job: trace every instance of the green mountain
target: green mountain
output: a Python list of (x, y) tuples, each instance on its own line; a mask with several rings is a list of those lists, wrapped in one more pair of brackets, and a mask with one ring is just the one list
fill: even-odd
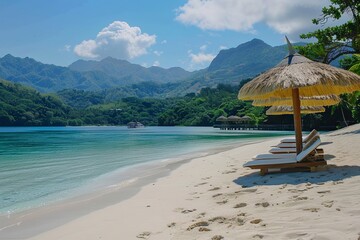
[(54, 92), (66, 89), (74, 89), (92, 91), (97, 91), (129, 85), (142, 82), (169, 83), (179, 81), (183, 78), (188, 77), (191, 73), (179, 68), (175, 68), (165, 69), (157, 67), (144, 68), (144, 67), (124, 61), (108, 58), (98, 62), (92, 61), (78, 61), (74, 63), (68, 68), (48, 64), (44, 64), (28, 57), (24, 58), (15, 57), (9, 54), (0, 59), (0, 77), (8, 80), (30, 86), (42, 92)]
[[(7, 55), (0, 59), (0, 77), (15, 82), (30, 86), (42, 92), (55, 92), (70, 89), (101, 92), (105, 99), (117, 100), (123, 97), (160, 97), (183, 96), (189, 93), (198, 92), (205, 87), (215, 87), (219, 84), (226, 84), (237, 85), (245, 79), (251, 78), (265, 71), (274, 66), (286, 56), (287, 50), (286, 45), (273, 47), (258, 39), (254, 39), (236, 47), (220, 51), (208, 68), (193, 72), (189, 72), (177, 67), (166, 69), (155, 67), (146, 68), (130, 62), (109, 57), (99, 61), (89, 61), (79, 60), (73, 63), (68, 67), (62, 67), (41, 63), (29, 58), (20, 58)], [(63, 95), (66, 91), (61, 93), (64, 99), (70, 99)]]
[(148, 82), (163, 83), (176, 82), (183, 79), (190, 77), (191, 73), (181, 68), (177, 67), (166, 69), (158, 67), (153, 66), (153, 67), (146, 68), (136, 64), (133, 64), (125, 60), (120, 60), (108, 57), (100, 61), (89, 61), (79, 60), (69, 65), (69, 69), (80, 72), (91, 72), (95, 71), (104, 73), (111, 77), (116, 78), (126, 85), (131, 84), (142, 82)]
[(253, 39), (251, 41), (241, 44), (235, 48), (225, 49), (227, 50), (221, 50), (214, 60), (213, 60), (208, 68), (208, 73), (211, 78), (217, 78), (222, 77), (228, 79), (243, 79), (253, 77), (266, 70), (272, 67), (287, 55), (287, 49), (285, 46), (273, 47), (258, 39)]
[(25, 126), (29, 125), (33, 126), (52, 125), (67, 125), (64, 120), (67, 116), (70, 110), (56, 95), (42, 95), (34, 89), (27, 87), (25, 87), (17, 83), (14, 83), (0, 79), (0, 126)]

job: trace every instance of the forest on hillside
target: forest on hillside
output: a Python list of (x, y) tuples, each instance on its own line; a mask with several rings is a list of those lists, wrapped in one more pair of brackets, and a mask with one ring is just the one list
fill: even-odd
[[(250, 116), (252, 124), (292, 124), (292, 116), (265, 116), (266, 107), (253, 107), (250, 102), (238, 100), (237, 95), (241, 87), (251, 79), (239, 81), (238, 86), (223, 84), (218, 84), (216, 88), (206, 87), (195, 93), (190, 93), (180, 97), (149, 98), (131, 97), (119, 98), (119, 91), (90, 91), (70, 89), (62, 90), (56, 93), (43, 94), (31, 88), (4, 80), (0, 80), (0, 126), (62, 126), (101, 125), (125, 125), (131, 121), (139, 121), (148, 126), (213, 126), (219, 116)], [(334, 61), (340, 59), (340, 67), (360, 75), (360, 3), (331, 0), (332, 6), (324, 7), (322, 17), (313, 20), (313, 24), (320, 25), (324, 21), (340, 18), (348, 8), (355, 9), (349, 21), (337, 26), (323, 28), (321, 27), (313, 32), (302, 34), (302, 38), (313, 38), (318, 41), (297, 48), (301, 54), (313, 60), (329, 64)], [(360, 122), (360, 91), (341, 95), (341, 103), (327, 108), (324, 113), (303, 115), (303, 123), (306, 128), (317, 128), (321, 130), (321, 126), (340, 127), (348, 124)], [(140, 83), (131, 87), (134, 92), (138, 91), (147, 96), (146, 91), (150, 89), (157, 94), (162, 95), (167, 88), (174, 89), (178, 84), (159, 85), (148, 83), (144, 84)]]

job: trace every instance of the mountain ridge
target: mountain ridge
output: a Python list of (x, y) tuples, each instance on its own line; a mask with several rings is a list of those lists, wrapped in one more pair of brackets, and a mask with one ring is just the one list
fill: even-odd
[[(108, 57), (99, 61), (89, 60), (78, 60), (66, 67), (62, 67), (50, 64), (44, 64), (28, 57), (24, 58), (15, 57), (9, 54), (0, 59), (0, 77), (11, 81), (21, 83), (33, 87), (42, 92), (53, 92), (60, 91), (64, 89), (74, 89), (90, 91), (99, 91), (107, 89), (122, 88), (121, 92), (125, 92), (130, 87), (136, 92), (139, 84), (146, 82), (152, 82), (153, 93), (148, 92), (149, 96), (156, 97), (161, 88), (161, 96), (178, 96), (193, 92), (197, 92), (204, 87), (216, 87), (219, 83), (237, 85), (243, 80), (254, 77), (259, 74), (269, 69), (282, 60), (287, 55), (287, 50), (286, 45), (277, 46), (273, 47), (261, 40), (256, 38), (252, 40), (241, 44), (236, 47), (223, 50), (220, 51), (207, 68), (199, 70), (193, 72), (189, 72), (179, 67), (173, 67), (166, 69), (154, 66), (146, 68), (140, 65), (131, 63), (127, 61)], [(165, 84), (177, 84), (170, 87), (167, 92)], [(146, 94), (138, 93), (142, 96), (147, 96)]]

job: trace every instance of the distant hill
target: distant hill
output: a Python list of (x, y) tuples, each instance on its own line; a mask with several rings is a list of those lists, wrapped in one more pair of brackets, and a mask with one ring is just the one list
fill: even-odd
[(106, 91), (106, 96), (115, 96), (114, 99), (131, 96), (138, 97), (161, 97), (182, 96), (188, 93), (199, 92), (201, 88), (208, 87), (216, 87), (219, 83), (237, 85), (245, 79), (252, 78), (274, 66), (284, 58), (287, 53), (287, 49), (286, 45), (273, 47), (258, 39), (254, 39), (236, 47), (220, 51), (207, 68), (193, 72), (188, 72), (181, 68), (177, 67), (166, 69), (158, 67), (151, 67), (147, 68), (129, 62), (124, 60), (120, 60), (109, 57), (99, 61), (89, 61), (79, 60), (73, 63), (68, 67), (62, 67), (41, 63), (29, 58), (22, 58), (14, 57), (9, 54), (0, 59), (0, 77), (11, 81), (20, 83), (33, 87), (42, 92), (53, 92), (68, 89), (91, 91)]
[(101, 61), (84, 61), (80, 60), (72, 64), (68, 68), (48, 64), (44, 64), (28, 57), (24, 58), (15, 57), (9, 54), (0, 59), (0, 77), (8, 80), (30, 86), (42, 92), (53, 92), (65, 89), (76, 89), (81, 90), (96, 91), (134, 84), (142, 82), (169, 83), (176, 82), (191, 75), (191, 73), (179, 68), (164, 69), (159, 67), (155, 67), (145, 68), (141, 66), (124, 61), (111, 58), (107, 58)]
[(21, 84), (11, 82), (0, 79), (0, 126), (34, 126), (53, 125), (60, 126), (68, 124), (64, 119), (67, 118), (70, 108), (63, 103), (56, 95), (43, 95), (31, 88), (22, 86)]
[(120, 60), (108, 57), (100, 61), (89, 61), (79, 60), (69, 65), (69, 69), (76, 71), (83, 72), (91, 72), (96, 71), (104, 73), (111, 77), (116, 78), (127, 84), (133, 84), (141, 82), (147, 82), (149, 81), (159, 83), (165, 83), (176, 82), (182, 79), (189, 77), (191, 73), (181, 68), (177, 67), (166, 69), (158, 67), (153, 66), (148, 68), (143, 67), (137, 64), (133, 64), (125, 60)]
[(101, 72), (92, 72), (82, 73), (70, 70), (69, 68), (52, 65), (48, 64), (44, 64), (28, 57), (24, 58), (15, 57), (9, 54), (0, 59), (0, 77), (7, 80), (33, 87), (42, 92), (52, 92), (67, 88), (72, 88), (86, 90), (99, 90), (116, 86), (116, 79), (113, 78)]
[(259, 74), (273, 67), (285, 57), (287, 53), (287, 49), (286, 45), (273, 47), (258, 39), (253, 39), (251, 41), (241, 44), (235, 48), (232, 48), (220, 51), (210, 64), (208, 68), (198, 71), (189, 79), (180, 86), (183, 92), (195, 92), (204, 87), (216, 87), (219, 83), (237, 85), (243, 80), (254, 77)]

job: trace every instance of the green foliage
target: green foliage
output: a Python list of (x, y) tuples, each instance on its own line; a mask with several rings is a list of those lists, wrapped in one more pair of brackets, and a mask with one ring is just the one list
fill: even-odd
[(343, 55), (353, 53), (360, 53), (360, 1), (356, 0), (330, 0), (330, 6), (322, 8), (322, 17), (312, 20), (315, 25), (324, 25), (327, 21), (340, 19), (345, 13), (349, 13), (351, 16), (350, 20), (337, 26), (323, 28), (309, 33), (300, 35), (301, 38), (316, 38), (318, 42), (301, 47), (300, 48), (300, 53), (312, 59), (326, 63), (329, 63)]
[(14, 84), (0, 79), (0, 125), (3, 126), (39, 126), (43, 125), (56, 126), (62, 126), (68, 124), (65, 120), (69, 111), (69, 107), (65, 106), (59, 99), (58, 97), (51, 95), (42, 95), (30, 88), (24, 87), (19, 84)]
[(351, 67), (355, 65), (360, 63), (360, 55), (356, 54), (349, 56), (347, 56), (344, 58), (340, 60), (340, 65), (343, 69), (350, 70)]
[[(234, 115), (241, 116), (247, 115), (253, 119), (252, 124), (260, 124), (266, 121), (270, 124), (292, 123), (292, 118), (287, 116), (267, 117), (264, 108), (251, 106), (251, 102), (237, 100), (238, 87), (221, 84), (216, 88), (204, 88), (197, 94), (188, 94), (183, 97), (161, 99), (128, 97), (115, 102), (103, 103), (98, 99), (98, 95), (90, 92), (74, 91), (69, 90), (62, 92), (62, 98), (70, 99), (73, 94), (81, 108), (68, 107), (57, 95), (43, 95), (32, 89), (1, 80), (0, 85), (0, 126), (63, 126), (70, 125), (74, 126), (89, 125), (125, 125), (131, 121), (139, 121), (146, 125), (172, 126), (176, 125), (189, 126), (212, 126), (218, 117)], [(325, 124), (334, 125), (341, 121), (339, 108), (335, 108), (333, 114), (329, 111), (322, 115), (307, 115), (303, 121), (310, 126), (321, 126)], [(360, 121), (360, 93), (353, 96), (345, 96), (343, 107), (347, 119)], [(90, 105), (84, 109), (84, 105)], [(102, 104), (91, 104), (98, 102)], [(70, 96), (65, 96), (67, 92)]]
[(342, 66), (346, 65), (347, 68), (344, 68), (355, 73), (359, 75), (360, 75), (360, 54), (353, 54), (349, 61), (344, 61), (344, 65), (343, 63)]

